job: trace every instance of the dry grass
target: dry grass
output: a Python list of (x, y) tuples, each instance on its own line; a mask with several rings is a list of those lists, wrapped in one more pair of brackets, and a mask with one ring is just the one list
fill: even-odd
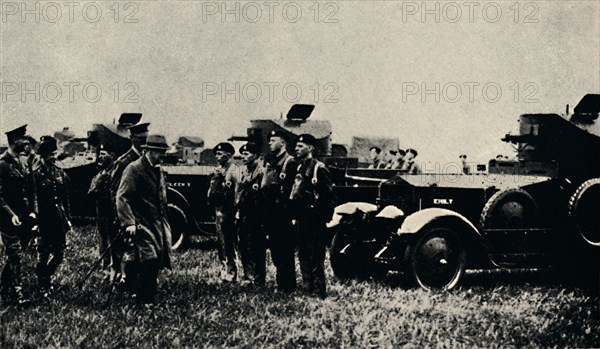
[[(49, 302), (36, 304), (26, 309), (0, 308), (0, 348), (73, 347), (89, 348), (108, 347), (230, 347), (251, 348), (266, 347), (287, 348), (310, 347), (448, 347), (600, 347), (600, 307), (597, 290), (561, 285), (552, 281), (550, 275), (527, 273), (515, 275), (485, 273), (472, 275), (465, 280), (462, 287), (450, 293), (429, 293), (419, 289), (402, 289), (393, 275), (382, 282), (341, 282), (335, 279), (329, 269), (329, 298), (323, 301), (303, 295), (287, 296), (274, 291), (272, 266), (270, 270), (267, 290), (220, 284), (217, 280), (216, 252), (210, 242), (200, 241), (191, 249), (175, 255), (175, 270), (161, 273), (160, 305), (150, 310), (130, 306), (127, 299), (115, 297), (109, 306), (105, 307), (108, 289), (96, 273), (79, 291), (72, 288), (97, 256), (93, 227), (85, 226), (70, 236), (66, 261), (58, 272), (58, 281), (71, 286)], [(29, 251), (24, 272), (32, 274), (33, 256)], [(35, 281), (28, 277), (28, 286)]]

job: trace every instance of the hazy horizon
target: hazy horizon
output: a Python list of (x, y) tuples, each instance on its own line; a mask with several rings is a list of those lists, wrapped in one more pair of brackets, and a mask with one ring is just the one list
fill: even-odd
[[(573, 107), (585, 93), (600, 93), (600, 3), (596, 1), (545, 1), (518, 3), (478, 2), (470, 19), (467, 3), (429, 2), (426, 9), (420, 8), (422, 2), (390, 1), (277, 2), (270, 19), (263, 3), (227, 2), (230, 10), (239, 5), (239, 13), (222, 16), (220, 2), (188, 1), (135, 1), (120, 4), (118, 17), (113, 3), (96, 2), (103, 14), (93, 23), (94, 7), (85, 14), (81, 13), (87, 2), (78, 3), (71, 22), (64, 3), (56, 3), (63, 13), (58, 21), (48, 2), (39, 2), (39, 24), (34, 15), (22, 15), (19, 1), (16, 10), (3, 1), (0, 25), (2, 82), (0, 132), (28, 123), (30, 133), (36, 137), (69, 127), (80, 137), (95, 123), (109, 123), (123, 112), (143, 112), (143, 121), (151, 123), (150, 132), (165, 134), (171, 143), (179, 136), (201, 136), (209, 146), (234, 134), (244, 134), (251, 119), (277, 118), (295, 103), (317, 104), (311, 119), (331, 120), (334, 143), (349, 143), (352, 136), (399, 137), (401, 147), (419, 148), (421, 161), (455, 161), (459, 153), (467, 153), (472, 161), (484, 161), (500, 153), (508, 154), (512, 148), (499, 140), (506, 133), (517, 129), (518, 115), (526, 113), (564, 113), (566, 103)], [(303, 11), (296, 23), (289, 13), (299, 8)], [(238, 83), (239, 91), (221, 95), (222, 87), (233, 90)], [(38, 82), (40, 91), (27, 94), (22, 88), (33, 89)], [(439, 5), (438, 14), (422, 14), (423, 10), (434, 10)], [(94, 92), (98, 87), (103, 94), (96, 102)], [(69, 85), (73, 88), (73, 102), (68, 99)], [(293, 98), (299, 88), (303, 97)], [(256, 21), (258, 7), (263, 15)], [(287, 5), (287, 16), (280, 10)], [(502, 14), (492, 17), (498, 8)], [(425, 94), (421, 89), (436, 90)], [(87, 94), (81, 90), (87, 84)]]

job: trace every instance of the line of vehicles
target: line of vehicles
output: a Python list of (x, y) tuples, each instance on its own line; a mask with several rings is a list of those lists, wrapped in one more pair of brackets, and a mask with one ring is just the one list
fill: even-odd
[[(516, 145), (517, 157), (513, 160), (492, 159), (487, 163), (487, 169), (470, 175), (432, 173), (411, 175), (395, 170), (358, 168), (358, 160), (336, 152), (331, 140), (331, 127), (328, 121), (308, 119), (314, 105), (293, 105), (285, 118), (252, 120), (246, 134), (230, 139), (255, 141), (267, 152), (268, 134), (273, 130), (286, 132), (291, 139), (302, 133), (310, 133), (320, 141), (316, 152), (331, 170), (336, 196), (339, 204), (329, 225), (331, 237), (330, 260), (335, 275), (340, 278), (375, 278), (384, 276), (391, 270), (400, 271), (406, 281), (426, 289), (451, 289), (459, 283), (466, 269), (517, 268), (550, 268), (567, 270), (581, 278), (599, 278), (600, 226), (600, 94), (587, 94), (569, 114), (526, 114), (519, 117), (519, 134), (506, 136), (501, 140)], [(205, 195), (215, 164), (208, 162), (192, 165), (168, 164), (164, 166), (169, 184), (169, 218), (173, 231), (173, 248), (182, 248), (190, 235), (214, 235), (214, 210), (207, 204)], [(96, 149), (102, 148), (121, 154), (129, 148), (126, 125), (138, 120), (124, 120), (112, 125), (95, 125), (86, 140)], [(95, 157), (88, 154), (83, 162), (66, 159), (64, 167), (73, 180), (72, 197), (74, 201), (89, 202), (86, 196), (89, 183), (96, 170)], [(93, 208), (75, 203), (73, 215), (93, 216)]]

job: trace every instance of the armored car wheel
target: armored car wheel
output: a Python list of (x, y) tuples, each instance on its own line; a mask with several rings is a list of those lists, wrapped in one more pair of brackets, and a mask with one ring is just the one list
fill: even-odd
[(600, 178), (593, 178), (582, 183), (571, 197), (568, 206), (568, 213), (579, 235), (589, 244), (593, 246), (600, 246)]
[(481, 226), (485, 229), (518, 229), (536, 227), (538, 207), (535, 201), (531, 195), (522, 189), (508, 189), (496, 192), (487, 202), (482, 211), (480, 220)]
[(184, 211), (175, 204), (169, 203), (168, 206), (168, 216), (170, 227), (171, 227), (172, 241), (171, 250), (177, 250), (183, 248), (186, 244), (188, 237), (186, 229), (188, 225), (187, 217)]
[(464, 273), (466, 265), (466, 252), (460, 241), (456, 235), (451, 229), (443, 227), (432, 227), (425, 231), (411, 249), (410, 258), (410, 271), (415, 282), (421, 287), (427, 290), (449, 290), (455, 287)]
[(343, 231), (337, 231), (334, 235), (330, 249), (330, 262), (334, 273), (336, 277), (343, 280), (351, 278), (355, 276), (352, 263), (348, 255), (344, 254), (344, 250), (350, 241), (346, 235)]

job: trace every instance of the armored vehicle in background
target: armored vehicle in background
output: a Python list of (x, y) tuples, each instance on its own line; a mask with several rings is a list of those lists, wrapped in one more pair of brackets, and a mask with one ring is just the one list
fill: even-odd
[(58, 166), (64, 169), (71, 180), (69, 189), (71, 204), (71, 215), (75, 217), (95, 217), (95, 208), (87, 193), (92, 179), (97, 174), (99, 170), (96, 164), (99, 152), (103, 149), (118, 156), (124, 154), (131, 146), (127, 127), (136, 124), (141, 120), (142, 114), (138, 113), (123, 113), (119, 118), (118, 123), (108, 124), (94, 124), (91, 131), (88, 131), (86, 138), (72, 138), (69, 140), (65, 137), (73, 135), (70, 133), (66, 133), (64, 128), (61, 134), (66, 138), (62, 138), (63, 143), (67, 143), (76, 144), (83, 147), (84, 149), (73, 154), (68, 154), (68, 148), (73, 148), (75, 146), (65, 145), (63, 149), (63, 154), (59, 154)]
[[(206, 196), (208, 189), (210, 176), (214, 172), (216, 164), (213, 159), (210, 163), (203, 163), (192, 165), (163, 165), (170, 186), (169, 201), (170, 218), (173, 232), (180, 242), (174, 243), (175, 247), (185, 243), (186, 238), (190, 235), (199, 234), (214, 235), (214, 209), (208, 205)], [(291, 107), (285, 118), (273, 119), (261, 119), (251, 120), (245, 136), (232, 136), (229, 141), (255, 142), (259, 146), (263, 154), (269, 154), (268, 142), (271, 131), (276, 130), (284, 132), (288, 139), (288, 152), (294, 153), (295, 141), (300, 134), (308, 133), (316, 137), (318, 141), (315, 154), (322, 159), (332, 159), (331, 126), (328, 121), (320, 120), (307, 120), (315, 107), (314, 105), (296, 104)], [(236, 161), (236, 166), (240, 166), (241, 172), (241, 163)], [(337, 175), (343, 177), (343, 171)], [(373, 200), (377, 196), (371, 195)]]
[(507, 268), (549, 268), (566, 271), (580, 279), (597, 280), (600, 254), (600, 129), (598, 118), (600, 108), (600, 95), (590, 94), (581, 100), (570, 117), (556, 114), (528, 114), (519, 116), (520, 132), (516, 135), (507, 135), (502, 140), (515, 145), (518, 156), (514, 161), (489, 161), (487, 173), (470, 175), (460, 174), (430, 174), (416, 175), (400, 174), (380, 184), (377, 206), (355, 202), (337, 207), (333, 227), (335, 234), (330, 251), (331, 263), (335, 274), (341, 278), (385, 275), (388, 270), (399, 270), (410, 282), (427, 289), (450, 289), (458, 284), (466, 269)]

